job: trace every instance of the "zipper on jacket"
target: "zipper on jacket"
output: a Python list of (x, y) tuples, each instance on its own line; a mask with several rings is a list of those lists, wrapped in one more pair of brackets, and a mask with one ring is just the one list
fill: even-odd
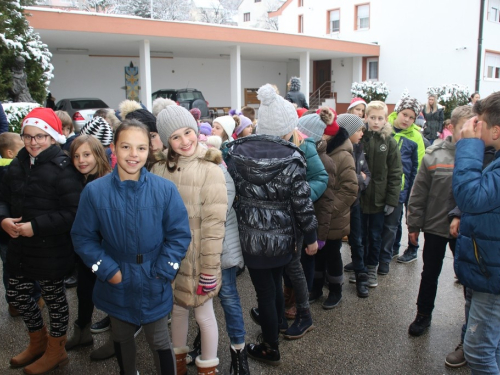
[(472, 234), (472, 243), (473, 241), (474, 254), (480, 270), (483, 275), (487, 278), (489, 278), (490, 274), (484, 264), (484, 260), (479, 250), (480, 250), (478, 245), (477, 244), (474, 234)]

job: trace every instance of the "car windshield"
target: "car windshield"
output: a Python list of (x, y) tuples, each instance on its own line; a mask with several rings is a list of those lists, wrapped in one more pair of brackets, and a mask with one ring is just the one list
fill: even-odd
[(109, 108), (108, 105), (101, 100), (99, 99), (83, 99), (79, 100), (72, 100), (70, 101), (72, 109), (85, 109), (104, 108)]
[(175, 101), (176, 99), (175, 95), (176, 96), (174, 91), (163, 91), (153, 94), (153, 99), (159, 98), (160, 97), (173, 100)]
[(182, 101), (191, 100), (202, 99), (203, 101), (203, 97), (200, 91), (192, 91), (190, 92), (179, 92), (178, 95), (178, 101)]

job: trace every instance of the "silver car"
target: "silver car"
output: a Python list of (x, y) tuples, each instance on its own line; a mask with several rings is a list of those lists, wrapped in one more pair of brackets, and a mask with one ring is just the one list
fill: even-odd
[(75, 133), (79, 133), (81, 129), (86, 123), (92, 119), (96, 110), (103, 108), (109, 108), (109, 106), (100, 99), (96, 98), (74, 98), (70, 99), (63, 99), (57, 102), (55, 110), (62, 110), (68, 112), (73, 122)]

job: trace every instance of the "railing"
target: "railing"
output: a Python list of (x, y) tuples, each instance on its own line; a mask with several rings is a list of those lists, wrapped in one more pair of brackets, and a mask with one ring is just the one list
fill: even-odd
[(334, 81), (326, 81), (315, 91), (309, 96), (309, 107), (312, 108), (317, 108), (321, 105), (323, 100), (331, 97), (332, 95)]

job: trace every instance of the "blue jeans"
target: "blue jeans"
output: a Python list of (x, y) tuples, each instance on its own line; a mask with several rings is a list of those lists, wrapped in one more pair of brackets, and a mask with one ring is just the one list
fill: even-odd
[[(397, 230), (396, 236), (393, 247), (392, 254), (395, 255), (399, 254), (400, 245), (401, 245), (402, 232), (402, 228), (403, 210), (401, 210), (399, 222)], [(412, 245), (408, 237), (408, 248), (416, 253), (417, 252), (419, 247), (418, 242), (418, 237), (417, 240), (417, 245), (418, 246)], [(407, 213), (407, 203), (405, 203), (404, 205), (405, 209), (404, 211), (406, 217)]]
[(365, 258), (365, 266), (377, 266), (379, 262), (379, 258), (382, 241), (382, 236), (384, 224), (384, 211), (379, 213), (371, 214), (362, 214), (362, 224), (363, 242)]
[[(393, 253), (393, 249), (395, 241), (398, 231), (401, 226), (402, 214), (403, 208), (403, 204), (399, 203), (392, 213), (384, 218), (384, 225), (382, 237), (382, 242), (380, 254), (380, 263), (390, 263), (392, 259)], [(398, 250), (399, 252), (399, 245)]]
[(465, 336), (464, 347), (465, 357), (473, 375), (483, 375), (500, 374), (500, 295), (485, 293), (474, 291), (472, 296), (467, 331)]
[(465, 307), (465, 322), (462, 327), (461, 343), (462, 342), (463, 343), (465, 339), (465, 334), (466, 334), (469, 315), (473, 290), (464, 286)]
[(225, 316), (226, 325), (226, 329), (232, 345), (243, 344), (245, 341), (245, 333), (243, 315), (236, 282), (236, 277), (237, 267), (233, 267), (222, 270), (222, 284), (219, 292), (219, 296)]
[(363, 244), (361, 212), (360, 204), (357, 204), (351, 207), (350, 222), (350, 233), (348, 236), (348, 241), (351, 248), (351, 257), (355, 273), (366, 273), (367, 271), (364, 263), (365, 251)]
[[(6, 268), (6, 258), (8, 247), (8, 243), (0, 243), (0, 257), (2, 261), (3, 267), (3, 282), (4, 288), (6, 292), (5, 296), (6, 302), (7, 300), (7, 293), (9, 278), (9, 274)], [(39, 284), (36, 280), (34, 283), (34, 287), (32, 295), (32, 298), (36, 301), (40, 300), (41, 294), (41, 289)]]

